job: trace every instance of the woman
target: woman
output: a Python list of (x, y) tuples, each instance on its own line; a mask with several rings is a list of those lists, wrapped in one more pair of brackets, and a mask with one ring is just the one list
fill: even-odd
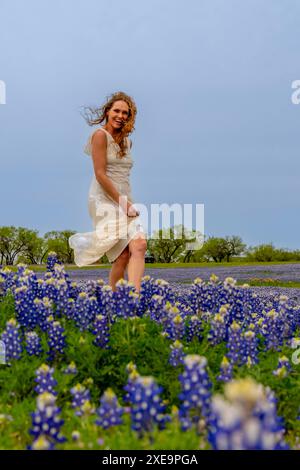
[(137, 112), (135, 104), (131, 97), (122, 92), (115, 92), (101, 108), (87, 108), (92, 116), (86, 118), (89, 125), (99, 124), (105, 120), (104, 126), (97, 128), (91, 135), (85, 148), (85, 153), (92, 156), (94, 172), (89, 191), (88, 208), (95, 230), (91, 232), (74, 234), (69, 239), (69, 243), (74, 252), (75, 263), (79, 266), (85, 266), (93, 263), (106, 254), (112, 266), (109, 276), (110, 285), (114, 291), (116, 282), (124, 277), (126, 268), (128, 273), (128, 280), (134, 284), (137, 293), (140, 292), (141, 279), (144, 273), (145, 263), (144, 258), (147, 247), (146, 235), (139, 217), (139, 212), (133, 207), (129, 177), (133, 162), (130, 152), (131, 144), (128, 136), (134, 129), (135, 117)]

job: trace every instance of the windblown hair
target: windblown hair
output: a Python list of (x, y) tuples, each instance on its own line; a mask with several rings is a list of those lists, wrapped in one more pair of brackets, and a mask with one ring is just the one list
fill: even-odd
[(85, 112), (82, 114), (87, 123), (91, 126), (99, 124), (104, 121), (107, 122), (107, 113), (112, 107), (115, 101), (121, 100), (125, 101), (128, 105), (129, 109), (129, 113), (128, 117), (119, 133), (115, 139), (120, 148), (118, 152), (119, 157), (123, 157), (126, 153), (126, 138), (136, 128), (134, 127), (137, 110), (134, 100), (128, 95), (121, 91), (118, 91), (107, 97), (107, 101), (100, 107), (84, 106)]

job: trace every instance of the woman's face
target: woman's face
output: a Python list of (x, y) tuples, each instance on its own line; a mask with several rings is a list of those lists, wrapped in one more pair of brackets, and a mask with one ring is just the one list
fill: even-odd
[(123, 100), (119, 100), (114, 102), (111, 108), (108, 112), (107, 115), (108, 119), (108, 123), (114, 128), (117, 129), (121, 129), (124, 123), (128, 118), (129, 114), (129, 108), (128, 104), (124, 101)]

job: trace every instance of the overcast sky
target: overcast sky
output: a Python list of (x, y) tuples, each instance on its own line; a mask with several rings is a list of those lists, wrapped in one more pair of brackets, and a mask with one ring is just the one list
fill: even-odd
[(133, 97), (138, 109), (135, 131), (132, 135), (134, 165), (131, 175), (132, 192), (135, 201), (149, 205), (153, 203), (205, 204), (205, 234), (215, 236), (238, 235), (249, 245), (272, 242), (277, 246), (300, 249), (299, 145), (300, 107), (291, 102), (292, 82), (300, 78), (299, 45), (300, 2), (296, 0), (186, 0), (116, 1), (90, 0), (0, 0), (0, 79), (6, 83), (6, 104), (0, 104), (1, 205), (0, 225), (16, 225), (39, 230), (41, 235), (50, 230), (90, 231), (92, 227), (87, 208), (87, 196), (93, 170), (91, 160), (82, 151), (91, 129), (80, 115), (81, 105), (102, 105), (108, 95), (120, 89)]

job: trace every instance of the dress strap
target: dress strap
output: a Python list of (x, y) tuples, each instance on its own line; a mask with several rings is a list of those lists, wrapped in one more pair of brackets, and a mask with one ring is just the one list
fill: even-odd
[(100, 127), (96, 129), (95, 130), (90, 136), (90, 143), (92, 142), (92, 138), (94, 135), (99, 129), (104, 131), (112, 140), (114, 140), (110, 133), (103, 128), (104, 127)]
[[(111, 134), (103, 127), (99, 127), (91, 134), (90, 139), (90, 143), (91, 145), (93, 135), (99, 130), (99, 129), (104, 131), (111, 140), (111, 141), (115, 143), (119, 146), (116, 142)], [(130, 140), (127, 136), (126, 139), (127, 152), (129, 153), (130, 151)]]
[[(116, 143), (113, 137), (104, 127), (101, 127), (96, 130), (101, 129), (110, 137), (112, 141)], [(127, 146), (127, 150), (129, 153), (130, 149), (130, 141), (128, 137), (126, 137)]]

